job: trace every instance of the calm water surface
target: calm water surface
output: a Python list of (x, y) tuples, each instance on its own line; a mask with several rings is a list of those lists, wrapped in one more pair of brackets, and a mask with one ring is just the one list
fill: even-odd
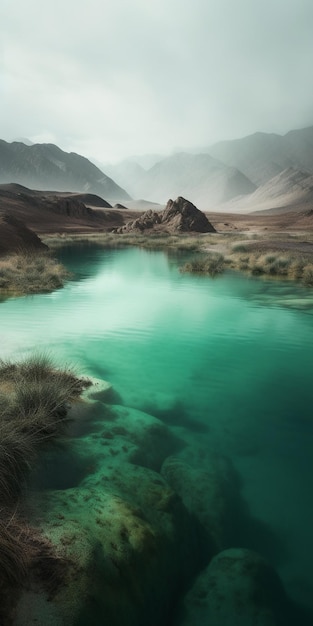
[[(281, 575), (286, 589), (294, 599), (313, 608), (312, 536), (313, 518), (313, 453), (312, 377), (313, 361), (313, 292), (287, 283), (261, 281), (234, 274), (212, 279), (181, 274), (175, 261), (162, 252), (150, 252), (136, 249), (108, 250), (78, 246), (63, 250), (60, 256), (74, 274), (73, 280), (63, 289), (50, 294), (8, 300), (0, 304), (2, 357), (18, 358), (35, 350), (47, 351), (59, 365), (72, 364), (82, 373), (104, 378), (112, 383), (126, 405), (157, 413), (175, 427), (181, 422), (193, 436), (206, 434), (210, 446), (231, 458), (239, 477), (241, 494), (257, 530), (237, 529), (243, 546), (254, 548), (266, 556)], [(177, 410), (165, 411), (176, 406)]]

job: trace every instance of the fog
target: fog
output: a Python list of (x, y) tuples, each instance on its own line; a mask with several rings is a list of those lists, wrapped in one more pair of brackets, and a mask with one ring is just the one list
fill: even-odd
[(33, 142), (54, 142), (63, 149), (75, 151), (104, 163), (137, 154), (156, 152), (162, 154), (208, 146), (220, 140), (239, 137), (258, 131), (285, 133), (289, 130), (313, 124), (313, 84), (310, 78), (313, 53), (313, 3), (309, 0), (265, 0), (261, 3), (251, 0), (167, 0), (89, 0), (42, 2), (38, 0), (2, 0), (0, 11), (2, 31), (0, 49), (0, 96), (1, 100), (0, 137), (9, 141), (25, 136)]

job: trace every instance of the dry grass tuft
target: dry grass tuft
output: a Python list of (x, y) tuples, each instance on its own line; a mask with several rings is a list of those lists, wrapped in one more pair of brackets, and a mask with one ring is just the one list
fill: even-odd
[(182, 272), (196, 273), (209, 275), (213, 277), (223, 272), (225, 267), (225, 260), (223, 255), (219, 254), (208, 254), (196, 257), (185, 263), (185, 264), (181, 269)]
[(70, 277), (66, 269), (46, 252), (31, 251), (22, 251), (0, 259), (0, 289), (6, 292), (12, 292), (18, 294), (26, 294), (50, 292), (63, 286), (66, 279)]
[(243, 254), (238, 253), (237, 246), (233, 246), (231, 254), (228, 257), (229, 266), (233, 269), (248, 272), (255, 276), (274, 277), (285, 279), (294, 280), (301, 282), (307, 286), (313, 286), (313, 266), (312, 259), (308, 256), (304, 257), (303, 255), (294, 252), (282, 254), (274, 251), (266, 254), (253, 251), (249, 252), (247, 251)]
[(17, 587), (23, 583), (31, 568), (37, 568), (41, 576), (56, 578), (55, 564), (60, 560), (54, 555), (51, 545), (34, 530), (29, 527), (16, 513), (24, 489), (30, 472), (34, 466), (40, 450), (49, 440), (54, 439), (64, 431), (69, 403), (78, 397), (88, 382), (79, 380), (70, 369), (56, 370), (48, 356), (38, 355), (17, 363), (6, 361), (0, 361), (0, 499), (2, 507), (0, 514), (0, 593), (13, 586)]

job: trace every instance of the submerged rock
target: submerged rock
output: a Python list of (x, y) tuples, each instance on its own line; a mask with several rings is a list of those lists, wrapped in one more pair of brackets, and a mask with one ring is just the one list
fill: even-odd
[[(77, 467), (68, 484), (64, 480), (61, 488), (51, 480), (50, 489), (37, 495), (31, 505), (32, 523), (54, 547), (58, 558), (64, 563), (61, 578), (50, 592), (45, 582), (31, 579), (17, 606), (14, 626), (34, 626), (39, 623), (67, 626), (82, 624), (93, 626), (105, 623), (115, 626), (157, 626), (168, 621), (181, 590), (186, 588), (203, 563), (202, 548), (195, 519), (188, 511), (182, 501), (158, 471), (167, 455), (180, 448), (181, 443), (160, 420), (136, 410), (120, 406), (108, 406), (98, 401), (86, 403), (91, 415), (89, 432), (73, 439), (70, 448), (72, 456), (70, 464)], [(53, 474), (56, 466), (62, 475), (68, 472), (63, 450), (59, 462), (49, 464)]]
[(108, 479), (105, 473), (98, 472), (86, 485), (73, 489), (51, 492), (39, 501), (37, 522), (45, 536), (56, 547), (58, 556), (66, 565), (61, 583), (50, 597), (50, 621), (42, 622), (42, 607), (46, 597), (45, 585), (32, 584), (23, 594), (17, 609), (15, 626), (29, 626), (41, 623), (49, 623), (66, 625), (87, 624), (97, 626), (101, 623), (107, 623), (111, 626), (133, 626), (158, 625), (167, 621), (180, 590), (185, 587), (199, 567), (200, 550), (192, 519), (179, 499), (156, 472), (128, 464), (116, 468)]
[(173, 489), (181, 498), (185, 506), (196, 518), (207, 535), (207, 540), (211, 546), (212, 551), (218, 551), (224, 547), (224, 530), (227, 520), (227, 514), (229, 510), (229, 495), (231, 491), (231, 478), (228, 463), (221, 457), (212, 455), (206, 459), (205, 469), (192, 467), (182, 459), (174, 456), (167, 458), (162, 467), (161, 473)]
[(280, 579), (272, 567), (258, 554), (249, 550), (234, 548), (219, 553), (197, 579), (185, 599), (181, 618), (178, 622), (179, 626), (286, 626), (287, 606), (285, 594)]
[(109, 396), (112, 392), (112, 384), (102, 379), (97, 378), (89, 376), (88, 375), (87, 382), (90, 383), (85, 389), (82, 394), (82, 399), (86, 401), (94, 400), (98, 400), (103, 401), (107, 400)]

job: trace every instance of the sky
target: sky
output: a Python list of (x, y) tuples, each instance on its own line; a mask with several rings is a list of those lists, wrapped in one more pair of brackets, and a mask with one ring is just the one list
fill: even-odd
[(25, 137), (34, 142), (55, 143), (67, 151), (74, 151), (102, 163), (115, 162), (133, 155), (150, 153), (165, 154), (185, 150), (198, 151), (221, 140), (237, 138), (259, 131), (285, 133), (292, 129), (313, 125), (313, 0), (124, 0), (0, 0), (0, 138), (11, 141)]

